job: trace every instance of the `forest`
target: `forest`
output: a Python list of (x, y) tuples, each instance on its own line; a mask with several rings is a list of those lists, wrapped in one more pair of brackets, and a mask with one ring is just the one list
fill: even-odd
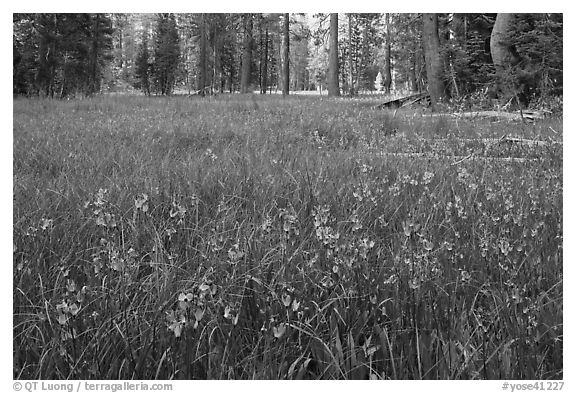
[(13, 14), (12, 185), (13, 192), (12, 375), (16, 380), (323, 380), (466, 380), (465, 384), (442, 384), (442, 391), (458, 392), (478, 384), (484, 391), (505, 390), (501, 380), (515, 380), (514, 389), (562, 390), (564, 374), (563, 297), (563, 14), (358, 14), (164, 14)]
[(333, 96), (383, 92), (430, 92), (433, 103), (482, 96), (511, 102), (516, 106), (538, 105), (562, 95), (563, 14), (127, 14), (13, 14), (13, 86), (14, 94), (30, 96), (37, 95), (61, 98), (92, 95), (105, 92), (143, 92), (148, 95), (193, 94), (211, 94), (239, 92), (281, 93), (313, 91)]

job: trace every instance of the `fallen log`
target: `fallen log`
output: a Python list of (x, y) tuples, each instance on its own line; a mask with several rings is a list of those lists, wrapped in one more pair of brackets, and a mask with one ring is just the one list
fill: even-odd
[[(522, 121), (527, 120), (531, 121), (544, 119), (546, 115), (546, 111), (522, 111), (514, 112), (492, 111), (474, 111), (472, 112), (451, 113), (451, 116), (459, 118), (492, 118), (509, 120)], [(433, 116), (437, 116), (441, 114), (433, 114)]]
[(402, 107), (406, 107), (420, 102), (425, 101), (428, 106), (430, 98), (429, 93), (419, 93), (411, 95), (402, 97), (387, 101), (376, 106), (375, 105), (375, 109), (382, 109), (386, 108), (391, 109), (397, 109)]
[(524, 144), (534, 146), (544, 146), (561, 145), (564, 143), (561, 141), (557, 141), (549, 140), (551, 141), (538, 140), (510, 137), (503, 137), (499, 138), (440, 138), (425, 140), (431, 142), (449, 142), (453, 141), (464, 142), (480, 142), (485, 144), (506, 143), (511, 143)]
[(483, 156), (474, 154), (470, 154), (466, 156), (460, 155), (445, 155), (426, 153), (399, 153), (377, 152), (373, 152), (380, 156), (402, 157), (411, 158), (434, 159), (440, 160), (444, 159), (449, 160), (457, 160), (451, 164), (455, 165), (467, 160), (477, 160), (509, 162), (517, 162), (521, 163), (526, 162), (532, 162), (541, 161), (540, 158), (507, 157), (497, 157)]

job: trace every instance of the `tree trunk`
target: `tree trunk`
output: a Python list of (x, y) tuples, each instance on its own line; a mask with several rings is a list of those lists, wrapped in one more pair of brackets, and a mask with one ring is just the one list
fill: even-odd
[(263, 70), (263, 50), (264, 44), (262, 27), (264, 18), (262, 14), (260, 14), (258, 20), (258, 31), (259, 43), (258, 48), (259, 60), (258, 65), (259, 63), (258, 81), (260, 94), (262, 94), (263, 86), (262, 81), (263, 83), (263, 74), (262, 76)]
[(497, 71), (500, 71), (518, 63), (521, 60), (514, 47), (509, 41), (509, 34), (516, 14), (504, 13), (498, 13), (494, 24), (490, 39), (490, 48), (492, 59)]
[(390, 15), (388, 12), (386, 15), (386, 29), (385, 48), (385, 52), (384, 77), (384, 83), (385, 93), (390, 93), (391, 83), (392, 85), (391, 62), (391, 48), (390, 25)]
[(202, 96), (205, 97), (206, 77), (206, 56), (207, 58), (206, 49), (207, 45), (206, 40), (206, 26), (205, 15), (203, 12), (200, 16), (200, 24), (199, 37), (200, 41), (198, 71), (198, 81), (197, 88)]
[(124, 56), (125, 56), (124, 52), (123, 37), (123, 31), (124, 30), (120, 29), (119, 34), (119, 48), (120, 50), (119, 67), (123, 72), (124, 70), (126, 65), (124, 61)]
[(241, 69), (240, 92), (243, 93), (248, 93), (249, 91), (251, 68), (252, 40), (252, 14), (244, 14), (244, 33), (243, 48)]
[(283, 79), (282, 86), (282, 95), (284, 96), (289, 94), (290, 73), (289, 62), (289, 48), (290, 44), (289, 41), (289, 14), (285, 13), (283, 20), (283, 38), (282, 43), (283, 47), (282, 52), (282, 75)]
[(266, 25), (265, 30), (264, 54), (263, 59), (262, 73), (261, 92), (262, 94), (266, 94), (267, 87), (268, 83), (268, 50), (269, 34), (268, 25)]
[(501, 98), (508, 99), (512, 96), (517, 97), (517, 93), (515, 91), (511, 73), (511, 68), (516, 65), (522, 60), (521, 56), (517, 53), (515, 46), (511, 43), (509, 35), (515, 19), (515, 14), (507, 13), (498, 13), (494, 24), (490, 39), (490, 49), (492, 60), (496, 70), (496, 94), (504, 96)]
[(417, 92), (419, 91), (418, 87), (417, 76), (416, 71), (417, 73), (417, 67), (416, 56), (413, 52), (410, 56), (409, 63), (409, 80), (410, 88), (412, 92)]
[(333, 12), (330, 16), (330, 36), (329, 59), (328, 82), (327, 80), (328, 90), (328, 95), (332, 97), (340, 95), (339, 84), (339, 75), (338, 52), (338, 14)]
[(354, 83), (353, 72), (353, 54), (352, 19), (352, 14), (348, 14), (348, 37), (349, 41), (348, 46), (349, 46), (348, 51), (349, 73), (348, 77), (349, 93), (350, 97), (355, 95)]
[(431, 98), (431, 103), (434, 110), (436, 105), (446, 98), (446, 91), (443, 76), (443, 72), (442, 59), (440, 53), (440, 45), (438, 31), (438, 18), (437, 14), (423, 14), (423, 39), (424, 53), (426, 64), (426, 70), (428, 82), (428, 88)]

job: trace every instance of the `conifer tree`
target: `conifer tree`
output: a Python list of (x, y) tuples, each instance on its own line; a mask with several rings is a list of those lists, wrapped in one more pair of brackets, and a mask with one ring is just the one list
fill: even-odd
[(150, 56), (148, 48), (148, 34), (145, 28), (143, 35), (142, 41), (139, 48), (135, 63), (135, 75), (137, 82), (136, 87), (140, 88), (146, 95), (150, 95)]
[(174, 14), (159, 14), (158, 16), (155, 34), (154, 61), (153, 72), (156, 91), (163, 95), (170, 95), (174, 89), (176, 77), (176, 72), (180, 55), (179, 37), (175, 18)]

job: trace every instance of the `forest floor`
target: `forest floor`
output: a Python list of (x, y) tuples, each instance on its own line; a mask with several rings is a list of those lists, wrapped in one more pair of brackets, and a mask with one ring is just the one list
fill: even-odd
[(13, 110), (13, 341), (14, 379), (41, 379), (563, 379), (563, 172), (562, 117), (553, 117), (531, 123), (433, 116), (424, 109), (378, 110), (361, 100), (233, 95), (216, 97), (102, 97), (71, 101), (15, 99)]

